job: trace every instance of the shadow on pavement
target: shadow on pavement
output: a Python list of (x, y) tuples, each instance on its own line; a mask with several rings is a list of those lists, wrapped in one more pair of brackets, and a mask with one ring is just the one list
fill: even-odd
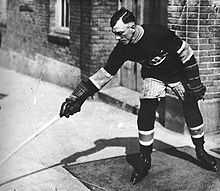
[[(61, 163), (67, 165), (76, 162), (77, 159), (81, 157), (90, 155), (100, 151), (108, 147), (125, 147), (125, 153), (127, 160), (127, 161), (130, 165), (135, 166), (134, 162), (137, 156), (133, 153), (138, 153), (139, 149), (138, 143), (138, 139), (134, 137), (116, 137), (118, 138), (106, 139), (101, 139), (97, 140), (94, 142), (95, 146), (89, 149), (83, 151), (77, 152), (61, 160)], [(196, 158), (189, 154), (185, 152), (181, 151), (174, 147), (158, 140), (154, 140), (154, 149), (157, 149), (156, 150), (164, 153), (190, 162), (198, 166), (200, 166), (199, 162), (196, 159)]]
[[(155, 191), (172, 191), (176, 190), (189, 191), (205, 191), (211, 187), (216, 188), (220, 186), (219, 172), (216, 173), (202, 168), (196, 159), (194, 149), (190, 147), (181, 147), (177, 148), (157, 140), (155, 140), (154, 148), (157, 150), (152, 153), (152, 167), (147, 175), (142, 182), (134, 186), (131, 185), (129, 181), (132, 170), (137, 164), (138, 139), (133, 137), (119, 137), (111, 139), (100, 139), (95, 141), (95, 146), (85, 151), (77, 152), (61, 161), (64, 165), (64, 168), (91, 190), (99, 191), (103, 190), (114, 191), (140, 191), (144, 190)], [(126, 152), (124, 156), (120, 156), (98, 160), (73, 164), (78, 158), (89, 155), (102, 150), (107, 147), (113, 147), (111, 146), (125, 147)], [(136, 153), (132, 152), (136, 150)]]
[[(115, 164), (117, 170), (120, 170), (120, 168), (123, 168), (122, 172), (124, 177), (125, 174), (130, 172), (130, 168), (136, 166), (137, 159), (138, 145), (138, 139), (134, 137), (118, 137), (111, 139), (100, 139), (95, 141), (95, 146), (91, 148), (84, 151), (77, 152), (63, 159), (57, 163), (41, 169), (27, 173), (23, 175), (13, 178), (2, 183), (0, 183), (0, 187), (4, 185), (21, 179), (44, 171), (58, 166), (64, 166), (64, 168), (70, 172), (73, 176), (77, 177), (83, 183), (91, 188), (91, 184), (86, 184), (86, 182), (83, 182), (83, 178), (80, 178), (79, 175), (85, 169), (85, 166), (93, 165), (98, 166), (104, 165), (105, 168), (111, 168), (106, 171), (110, 171)], [(167, 164), (160, 165), (163, 163), (168, 163), (169, 168), (165, 170), (169, 175), (170, 167), (173, 171), (177, 166), (172, 167), (172, 160), (177, 161), (177, 164), (183, 164), (184, 169), (184, 163), (188, 163), (185, 164), (188, 169), (191, 164), (195, 169), (195, 166), (200, 166), (199, 162), (195, 158), (194, 151), (195, 150), (189, 147), (185, 149), (184, 147), (180, 148), (176, 148), (172, 146), (162, 142), (158, 140), (154, 140), (154, 147), (156, 150), (156, 152), (153, 152), (152, 157), (156, 164), (154, 168), (165, 168)], [(125, 147), (125, 152), (126, 150), (125, 156), (120, 156), (104, 159), (89, 162), (70, 164), (76, 162), (77, 159), (84, 156), (90, 155), (102, 150), (107, 147)], [(100, 169), (92, 170), (92, 174), (97, 173)], [(89, 173), (89, 171), (95, 167), (87, 167), (90, 169), (86, 172)], [(104, 161), (110, 161), (110, 166)], [(78, 174), (75, 174), (74, 171), (78, 171)], [(111, 176), (112, 172), (108, 175)], [(82, 166), (83, 168), (79, 167)]]

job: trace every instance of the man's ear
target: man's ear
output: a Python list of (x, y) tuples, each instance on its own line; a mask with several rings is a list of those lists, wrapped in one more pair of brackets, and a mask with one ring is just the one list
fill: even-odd
[(135, 29), (135, 25), (134, 24), (130, 27), (133, 29)]
[(133, 29), (134, 31), (135, 29), (135, 23), (133, 22), (129, 22), (131, 23), (127, 23), (129, 24), (129, 28)]
[(135, 32), (135, 25), (132, 25), (130, 28), (132, 31), (133, 32)]

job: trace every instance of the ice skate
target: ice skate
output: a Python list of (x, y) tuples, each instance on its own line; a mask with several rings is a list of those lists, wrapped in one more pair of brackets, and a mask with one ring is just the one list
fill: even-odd
[(217, 164), (216, 159), (205, 151), (203, 146), (201, 147), (196, 147), (196, 154), (197, 158), (200, 162), (203, 167), (207, 169), (209, 169), (216, 172), (217, 170)]
[(151, 167), (151, 157), (150, 155), (146, 156), (144, 154), (140, 153), (139, 155), (138, 162), (137, 166), (132, 173), (131, 178), (130, 180), (133, 185), (134, 185), (139, 182), (147, 175), (149, 170)]

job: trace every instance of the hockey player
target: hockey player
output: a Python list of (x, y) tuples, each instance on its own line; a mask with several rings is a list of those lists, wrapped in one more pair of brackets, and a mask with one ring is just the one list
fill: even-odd
[(146, 176), (151, 166), (151, 156), (154, 138), (154, 132), (155, 112), (160, 98), (165, 97), (167, 86), (171, 87), (181, 100), (182, 102), (185, 119), (191, 135), (192, 141), (195, 146), (196, 156), (201, 163), (212, 170), (216, 171), (216, 160), (204, 150), (204, 126), (202, 116), (198, 106), (198, 101), (203, 99), (206, 90), (205, 86), (201, 83), (198, 65), (194, 56), (193, 51), (187, 43), (179, 38), (175, 33), (162, 26), (146, 25), (137, 25), (133, 13), (123, 7), (112, 16), (110, 23), (112, 30), (118, 42), (110, 55), (106, 64), (86, 80), (81, 82), (61, 106), (60, 116), (68, 117), (73, 114), (80, 111), (81, 106), (87, 98), (97, 92), (111, 80), (126, 60), (130, 60), (140, 63), (142, 66), (141, 74), (143, 79), (143, 91), (140, 98), (140, 108), (137, 120), (140, 150), (138, 166), (133, 172), (131, 176), (131, 181), (134, 185)]

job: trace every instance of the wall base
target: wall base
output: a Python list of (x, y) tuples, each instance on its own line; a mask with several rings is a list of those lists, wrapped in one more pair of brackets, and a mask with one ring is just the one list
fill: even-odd
[(15, 52), (11, 50), (8, 51), (0, 49), (0, 66), (17, 71), (18, 72), (29, 75), (35, 78), (39, 78), (41, 80), (46, 81), (62, 86), (71, 88), (75, 88), (78, 83), (80, 82), (81, 77), (81, 73), (79, 68), (60, 62), (52, 58), (51, 58), (38, 54), (33, 58), (29, 58), (25, 56), (20, 53)]

